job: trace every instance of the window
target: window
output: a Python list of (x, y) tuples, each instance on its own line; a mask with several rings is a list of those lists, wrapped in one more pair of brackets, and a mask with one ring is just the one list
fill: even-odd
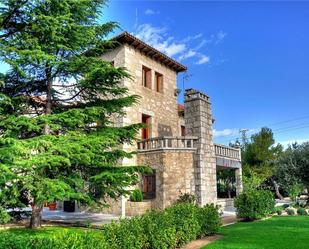
[(144, 199), (151, 199), (155, 198), (156, 194), (156, 175), (154, 172), (153, 174), (143, 175), (142, 178), (142, 190), (144, 197)]
[(141, 131), (141, 139), (146, 139), (150, 138), (150, 130), (151, 120), (151, 116), (144, 114), (142, 114), (142, 123), (144, 126)]
[(163, 75), (157, 72), (155, 73), (156, 87), (156, 91), (162, 93), (163, 93)]
[(148, 68), (144, 66), (142, 68), (142, 84), (143, 86), (151, 89), (151, 69)]
[(185, 136), (186, 135), (186, 131), (185, 126), (181, 125), (181, 136)]

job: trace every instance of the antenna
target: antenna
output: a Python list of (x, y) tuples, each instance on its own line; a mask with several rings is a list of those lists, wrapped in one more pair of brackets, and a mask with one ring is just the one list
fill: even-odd
[(187, 71), (183, 77), (183, 83), (182, 90), (184, 94), (185, 90), (185, 81), (186, 81), (190, 80), (188, 79), (194, 75), (190, 74), (188, 74)]

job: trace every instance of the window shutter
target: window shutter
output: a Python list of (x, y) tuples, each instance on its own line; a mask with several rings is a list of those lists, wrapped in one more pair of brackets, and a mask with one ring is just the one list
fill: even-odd
[(151, 88), (151, 70), (148, 70), (146, 73), (146, 87)]

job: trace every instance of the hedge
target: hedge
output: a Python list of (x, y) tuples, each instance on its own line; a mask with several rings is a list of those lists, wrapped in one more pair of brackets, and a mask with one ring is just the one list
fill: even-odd
[(275, 200), (273, 195), (270, 191), (264, 190), (247, 190), (249, 191), (245, 191), (235, 198), (234, 203), (239, 218), (243, 218), (246, 220), (255, 220), (263, 218), (272, 213), (274, 213), (275, 209)]
[(85, 232), (67, 231), (60, 234), (54, 234), (47, 236), (28, 236), (12, 235), (9, 230), (1, 232), (0, 241), (0, 248), (13, 249), (48, 249), (52, 248), (67, 249), (88, 249), (92, 248), (101, 249), (166, 249), (180, 247), (192, 240), (216, 233), (220, 225), (220, 220), (217, 208), (213, 205), (207, 205), (201, 208), (191, 204), (178, 204), (162, 211), (148, 211), (145, 215), (139, 216), (129, 219), (124, 219), (118, 222), (103, 226), (101, 231), (97, 232), (92, 232), (89, 230)]

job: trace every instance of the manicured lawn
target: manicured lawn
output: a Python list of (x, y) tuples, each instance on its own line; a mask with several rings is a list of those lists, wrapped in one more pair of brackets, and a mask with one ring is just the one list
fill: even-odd
[(289, 216), (290, 217), (274, 217), (274, 218), (262, 221), (241, 223), (221, 228), (220, 233), (225, 236), (221, 239), (203, 248), (206, 249), (305, 249), (309, 248), (309, 216), (297, 216), (293, 217)]
[[(23, 228), (19, 228), (1, 229), (0, 232), (0, 237), (2, 233), (9, 233), (13, 236), (30, 237), (34, 236), (37, 237), (44, 237), (54, 235), (60, 235), (68, 231), (78, 233), (82, 233), (86, 231), (89, 231), (90, 229), (82, 228), (68, 227), (53, 226), (49, 226), (47, 227), (43, 227), (39, 229), (34, 229)], [(100, 231), (98, 230), (91, 229), (94, 233), (100, 233)]]

